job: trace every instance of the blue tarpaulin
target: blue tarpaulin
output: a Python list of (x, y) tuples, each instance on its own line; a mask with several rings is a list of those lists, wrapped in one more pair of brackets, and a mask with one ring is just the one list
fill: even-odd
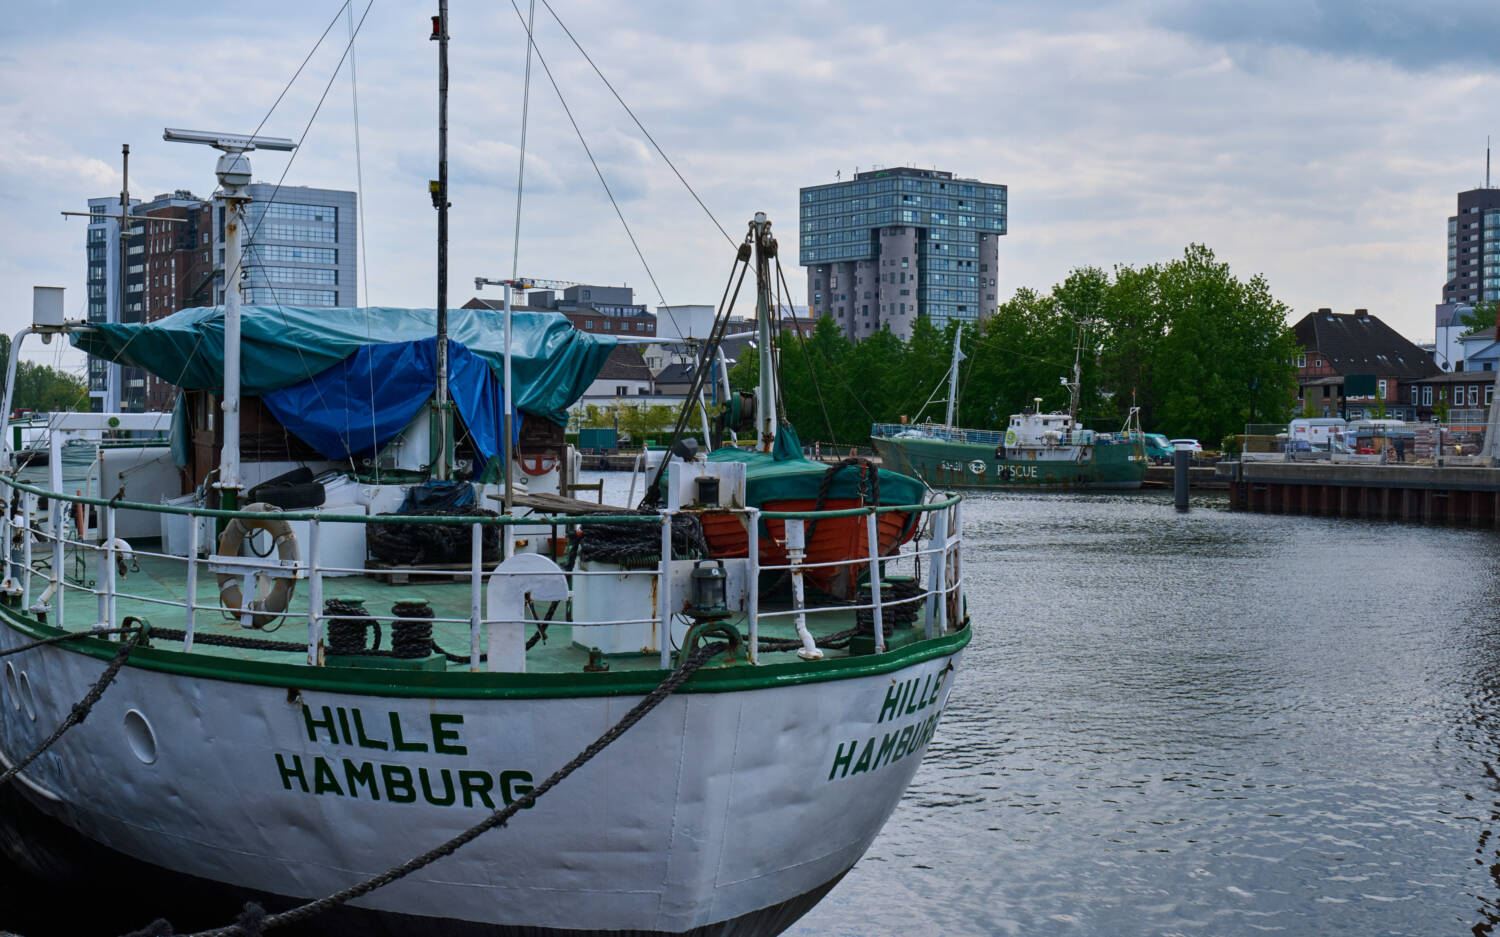
[[(408, 425), (435, 392), (436, 337), (415, 341), (361, 346), (349, 357), (305, 381), (261, 394), (261, 400), (284, 427), (328, 458), (340, 461), (350, 456), (377, 452)], [(486, 461), (500, 454), (503, 435), (503, 391), (499, 381), (483, 361), (463, 345), (449, 339), (450, 394), (476, 448)], [(483, 464), (475, 464), (476, 476), (483, 471)], [(519, 419), (511, 425), (519, 430)]]
[[(418, 341), (437, 335), (435, 310), (385, 307), (331, 308), (246, 306), (242, 308), (242, 393), (253, 396), (306, 381), (367, 346)], [(98, 323), (87, 331), (70, 334), (72, 343), (94, 357), (144, 369), (179, 388), (220, 391), (223, 384), (224, 331), (222, 307), (183, 309), (160, 320), (144, 323)], [(515, 407), (524, 412), (565, 422), (565, 410), (583, 395), (617, 342), (613, 336), (576, 331), (562, 313), (517, 312), (513, 314), (512, 343)], [(504, 315), (494, 309), (451, 309), (448, 314), (448, 335), (500, 374), (504, 352)]]

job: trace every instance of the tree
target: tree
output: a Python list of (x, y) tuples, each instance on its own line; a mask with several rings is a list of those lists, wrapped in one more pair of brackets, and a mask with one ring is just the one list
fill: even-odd
[[(83, 378), (52, 367), (24, 361), (18, 363), (12, 408), (18, 410), (31, 410), (44, 412), (86, 409), (88, 404), (87, 385)], [(9, 337), (0, 333), (0, 362), (8, 362), (11, 347)]]
[(1474, 304), (1471, 312), (1460, 317), (1462, 323), (1466, 328), (1465, 335), (1471, 335), (1486, 331), (1493, 331), (1496, 325), (1497, 315), (1497, 303), (1493, 301), (1482, 301)]
[[(1117, 268), (1115, 288), (1128, 294), (1105, 304), (1106, 313), (1117, 316), (1111, 335), (1119, 344), (1107, 343), (1102, 353), (1106, 375), (1134, 380), (1144, 426), (1168, 428), (1175, 434), (1211, 440), (1244, 430), (1254, 400), (1258, 412), (1282, 418), (1294, 411), (1295, 401), (1294, 341), (1286, 322), (1288, 307), (1274, 298), (1262, 276), (1239, 281), (1208, 247), (1194, 243), (1178, 260), (1141, 269)], [(1110, 360), (1124, 353), (1125, 360)]]

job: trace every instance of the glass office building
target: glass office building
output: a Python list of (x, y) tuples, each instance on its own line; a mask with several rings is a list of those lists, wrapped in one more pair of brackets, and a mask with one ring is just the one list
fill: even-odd
[(885, 327), (905, 340), (917, 315), (927, 316), (941, 328), (951, 319), (973, 321), (995, 313), (998, 241), (1007, 231), (1007, 186), (954, 177), (952, 172), (900, 167), (858, 173), (849, 181), (800, 189), (800, 264), (808, 269), (808, 306), (812, 316), (831, 316), (851, 339), (859, 340)]

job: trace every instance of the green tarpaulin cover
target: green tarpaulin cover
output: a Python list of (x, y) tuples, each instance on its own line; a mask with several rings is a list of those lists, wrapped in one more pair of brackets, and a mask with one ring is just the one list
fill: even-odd
[[(436, 310), (383, 307), (329, 308), (244, 306), (242, 310), (242, 393), (254, 396), (299, 383), (346, 359), (361, 346), (425, 340), (436, 334)], [(96, 357), (144, 369), (178, 387), (195, 390), (222, 389), (224, 333), (222, 307), (188, 308), (151, 323), (103, 324), (70, 336), (75, 346)], [(514, 398), (519, 410), (560, 420), (566, 408), (582, 396), (616, 343), (615, 337), (577, 331), (562, 314), (514, 311), (512, 329)], [(448, 312), (448, 337), (465, 346), (501, 374), (504, 354), (504, 313), (488, 309), (453, 309)]]
[[(709, 462), (736, 461), (746, 463), (747, 484), (746, 499), (749, 506), (763, 507), (766, 502), (787, 499), (816, 499), (825, 475), (832, 466), (802, 457), (800, 442), (793, 428), (784, 425), (779, 431), (771, 454), (732, 448), (720, 448), (707, 456)], [(883, 505), (909, 505), (922, 503), (926, 487), (919, 479), (880, 469), (879, 501)], [(836, 473), (828, 491), (828, 498), (860, 498), (860, 472), (858, 467), (847, 467)]]

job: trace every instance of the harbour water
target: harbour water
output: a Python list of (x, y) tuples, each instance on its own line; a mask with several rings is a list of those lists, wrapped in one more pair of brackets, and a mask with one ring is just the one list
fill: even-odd
[[(1488, 935), (1500, 916), (1500, 623), (1500, 536), (1486, 532), (1344, 520), (1230, 513), (1222, 497), (1196, 497), (1191, 513), (1177, 514), (1166, 492), (1123, 495), (978, 494), (966, 501), (966, 574), (975, 636), (939, 731), (912, 788), (863, 861), (790, 933), (802, 937), (882, 937), (886, 935), (1122, 935)], [(37, 909), (13, 890), (0, 889), (0, 925), (35, 935), (71, 933), (62, 911)]]
[(1167, 493), (1122, 496), (979, 495), (966, 502), (969, 607), (977, 632), (937, 736), (909, 794), (864, 859), (834, 892), (788, 933), (807, 937), (907, 934), (984, 935), (1448, 935), (1492, 933), (1500, 897), (1500, 774), (1500, 538), (1495, 533), (1359, 521), (1230, 513), (1221, 498), (1195, 498), (1190, 514), (1176, 514)]

